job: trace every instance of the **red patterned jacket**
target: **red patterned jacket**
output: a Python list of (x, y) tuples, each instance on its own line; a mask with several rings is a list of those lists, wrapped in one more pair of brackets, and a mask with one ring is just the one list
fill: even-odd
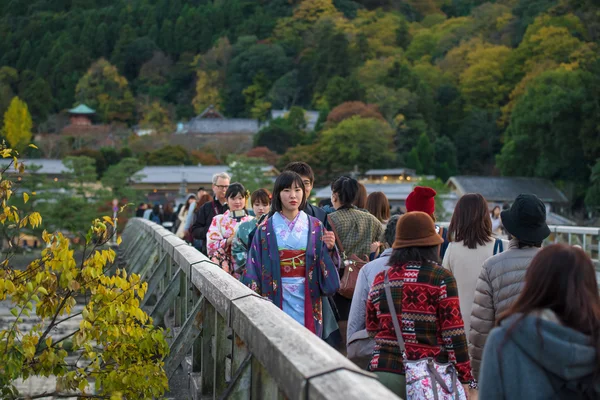
[[(400, 322), (409, 360), (416, 360), (430, 356), (441, 362), (455, 362), (460, 382), (465, 383), (473, 381), (463, 320), (460, 311), (458, 293), (456, 282), (451, 272), (434, 263), (422, 265), (415, 262), (401, 266), (392, 266), (388, 271), (392, 295)], [(370, 365), (370, 371), (382, 371), (404, 374), (402, 360), (386, 298), (384, 287), (384, 272), (380, 272), (375, 278), (367, 300), (366, 321), (366, 328), (370, 336), (375, 338), (376, 346)]]

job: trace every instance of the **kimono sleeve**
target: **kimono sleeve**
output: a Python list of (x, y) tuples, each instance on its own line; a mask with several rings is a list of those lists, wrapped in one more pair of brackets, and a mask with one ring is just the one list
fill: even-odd
[(242, 276), (241, 281), (252, 290), (256, 292), (257, 294), (262, 295), (262, 260), (261, 239), (263, 235), (261, 229), (258, 228), (248, 251), (246, 263), (246, 267)]
[(246, 224), (242, 224), (237, 231), (233, 240), (232, 245), (232, 256), (235, 264), (235, 268), (236, 272), (240, 272), (245, 267), (248, 254), (248, 247), (247, 243), (249, 232), (246, 228)]
[(320, 244), (321, 250), (318, 262), (319, 270), (319, 284), (322, 294), (327, 296), (335, 294), (338, 290), (340, 286), (339, 274), (335, 264), (333, 261), (328, 249), (322, 239), (323, 231), (323, 227), (321, 224), (319, 238), (317, 242), (318, 247)]
[(227, 240), (223, 235), (221, 231), (222, 215), (216, 215), (213, 219), (207, 233), (207, 243), (206, 243), (208, 255), (210, 257), (214, 256), (219, 253), (219, 249), (225, 250), (227, 242)]

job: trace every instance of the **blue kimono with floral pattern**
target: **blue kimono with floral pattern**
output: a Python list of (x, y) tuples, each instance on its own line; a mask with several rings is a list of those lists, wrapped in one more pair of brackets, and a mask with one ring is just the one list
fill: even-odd
[[(305, 312), (313, 314), (314, 328), (314, 333), (321, 337), (323, 333), (322, 296), (328, 296), (336, 293), (340, 285), (339, 274), (326, 246), (322, 240), (324, 229), (323, 224), (317, 219), (311, 216), (307, 216), (309, 220), (309, 226), (306, 250), (306, 292)], [(258, 227), (249, 250), (245, 271), (241, 281), (260, 295), (269, 299), (280, 308), (283, 309), (283, 303), (280, 259), (276, 235), (271, 217), (265, 223)]]

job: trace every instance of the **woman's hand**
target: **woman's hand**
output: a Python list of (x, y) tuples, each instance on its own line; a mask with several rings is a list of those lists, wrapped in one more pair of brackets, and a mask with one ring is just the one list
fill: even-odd
[(323, 234), (323, 242), (329, 250), (333, 249), (333, 248), (335, 244), (335, 236), (334, 232), (329, 231), (325, 231)]
[(370, 253), (377, 253), (381, 245), (382, 244), (378, 241), (374, 242), (370, 245)]

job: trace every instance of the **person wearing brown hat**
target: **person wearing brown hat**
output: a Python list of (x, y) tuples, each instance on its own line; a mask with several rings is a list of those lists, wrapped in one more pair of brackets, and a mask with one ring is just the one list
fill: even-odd
[[(376, 346), (368, 369), (375, 373), (383, 384), (401, 397), (406, 398), (406, 388), (403, 361), (386, 297), (384, 282), (387, 275), (391, 292), (406, 348), (406, 356), (408, 360), (417, 360), (428, 357), (433, 358), (439, 362), (452, 362), (455, 366), (458, 378), (465, 386), (472, 381), (471, 369), (463, 321), (460, 310), (457, 285), (452, 273), (439, 265), (439, 247), (444, 241), (438, 234), (431, 216), (423, 212), (410, 212), (400, 217), (397, 224), (395, 241), (392, 246), (393, 250), (389, 260), (390, 268), (377, 274), (367, 300), (366, 313), (366, 329), (369, 335), (375, 339)], [(443, 338), (442, 344), (438, 338)]]
[[(433, 188), (420, 186), (416, 186), (413, 190), (407, 197), (405, 203), (407, 212), (419, 211), (428, 214), (434, 222), (436, 222), (435, 209), (435, 197), (437, 193)], [(437, 232), (444, 240), (440, 248), (440, 259), (443, 259), (447, 248), (449, 244), (449, 241), (447, 237), (447, 230), (437, 225), (435, 227)]]
[(502, 222), (505, 228), (512, 237), (507, 250), (487, 259), (484, 263), (476, 285), (475, 297), (470, 319), (469, 350), (472, 361), (474, 376), (478, 377), (485, 343), (490, 332), (495, 327), (495, 321), (516, 301), (524, 286), (525, 275), (530, 263), (540, 249), (544, 240), (549, 236), (550, 231), (546, 223), (546, 209), (544, 203), (536, 196), (532, 194), (521, 194), (516, 199), (510, 209), (501, 212)]

